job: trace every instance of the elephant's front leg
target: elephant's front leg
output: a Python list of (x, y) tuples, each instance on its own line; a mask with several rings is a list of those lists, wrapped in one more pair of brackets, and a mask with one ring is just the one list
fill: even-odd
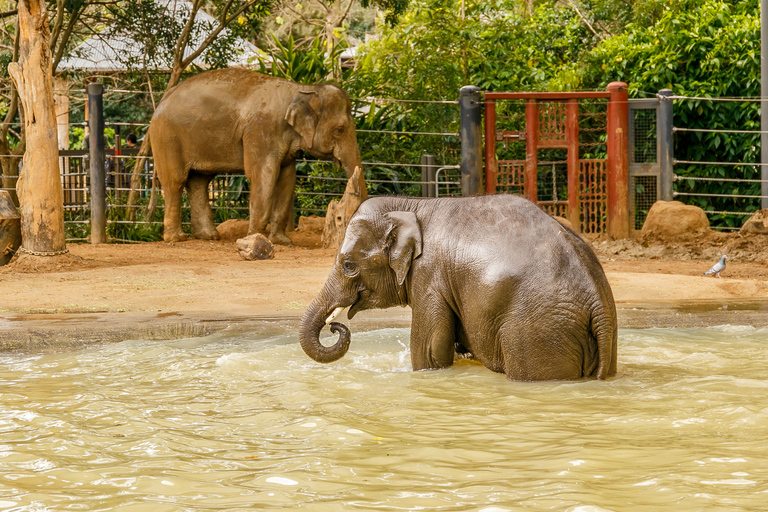
[(191, 171), (186, 185), (190, 208), (192, 234), (195, 238), (203, 240), (218, 240), (220, 236), (214, 225), (212, 211), (209, 196), (209, 185), (214, 175), (201, 174)]
[(276, 186), (280, 172), (280, 162), (274, 158), (268, 156), (263, 158), (258, 155), (246, 155), (245, 162), (245, 172), (251, 184), (251, 190), (249, 204), (250, 217), (248, 234), (259, 233), (268, 236), (266, 228), (271, 218)]
[(293, 201), (296, 178), (296, 171), (295, 162), (290, 162), (281, 168), (279, 177), (275, 189), (270, 226), (270, 231), (269, 240), (275, 244), (290, 245), (293, 243), (286, 234), (287, 227), (293, 210)]
[(412, 320), (410, 346), (413, 370), (433, 369), (451, 366), (454, 360), (456, 335), (456, 319), (455, 315), (446, 302), (437, 293), (412, 304)]

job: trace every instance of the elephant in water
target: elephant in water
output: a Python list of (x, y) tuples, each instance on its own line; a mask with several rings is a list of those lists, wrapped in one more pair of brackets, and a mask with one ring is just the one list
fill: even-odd
[(208, 193), (209, 182), (218, 173), (244, 172), (251, 184), (249, 233), (266, 233), (266, 226), (270, 225), (269, 239), (274, 243), (291, 244), (285, 233), (289, 219), (296, 176), (295, 159), (300, 150), (320, 159), (333, 160), (342, 165), (348, 177), (361, 165), (349, 95), (335, 85), (304, 85), (242, 69), (221, 69), (202, 73), (186, 80), (166, 93), (151, 120), (149, 132), (157, 177), (161, 183), (165, 200), (164, 237), (165, 241), (178, 241), (187, 238), (182, 230), (180, 212), (182, 191), (186, 187), (191, 210), (192, 235), (200, 239), (217, 239)]
[[(323, 289), (307, 309), (300, 324), (299, 340), (305, 352), (318, 362), (331, 362), (343, 357), (350, 345), (349, 328), (331, 320), (347, 306), (350, 319), (360, 310), (409, 305), (412, 309), (410, 351), (414, 371), (452, 366), (456, 352), (469, 353), (487, 368), (518, 381), (593, 378), (604, 379), (617, 373), (617, 317), (612, 292), (599, 261), (587, 243), (528, 200), (511, 194), (462, 198), (423, 199), (396, 197), (379, 197), (365, 201), (351, 219), (333, 267)], [(341, 336), (332, 347), (319, 343), (319, 333), (326, 323)]]

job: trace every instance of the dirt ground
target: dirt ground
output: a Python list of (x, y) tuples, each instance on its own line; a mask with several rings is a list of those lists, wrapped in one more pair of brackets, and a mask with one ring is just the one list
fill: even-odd
[[(295, 326), (303, 311), (321, 287), (333, 263), (335, 251), (321, 248), (318, 233), (293, 233), (294, 247), (275, 247), (275, 257), (267, 261), (244, 261), (238, 254), (232, 241), (189, 241), (171, 244), (161, 242), (136, 244), (69, 244), (70, 255), (50, 258), (29, 258), (0, 267), (0, 350), (140, 337), (158, 339), (201, 335), (219, 329), (265, 321), (283, 321)], [(619, 309), (620, 327), (679, 326), (733, 323), (768, 326), (768, 236), (712, 235), (686, 244), (643, 244), (634, 240), (591, 240), (592, 244), (605, 269)], [(408, 308), (396, 308), (382, 312), (363, 312), (354, 322), (376, 325), (409, 325), (410, 313)], [(701, 275), (724, 254), (728, 254), (727, 268), (720, 279)]]

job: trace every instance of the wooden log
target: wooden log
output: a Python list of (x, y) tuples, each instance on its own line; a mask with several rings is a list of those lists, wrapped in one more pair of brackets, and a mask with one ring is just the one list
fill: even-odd
[(21, 245), (20, 217), (10, 195), (7, 191), (0, 190), (0, 266), (9, 263)]
[(274, 258), (274, 248), (270, 241), (262, 234), (258, 233), (253, 234), (237, 240), (236, 245), (238, 251), (241, 257), (246, 260), (262, 260)]
[(357, 166), (352, 176), (348, 181), (345, 191), (340, 201), (333, 200), (329, 204), (325, 220), (325, 226), (323, 231), (322, 240), (324, 248), (338, 248), (341, 244), (344, 238), (346, 229), (350, 219), (361, 203), (367, 199), (367, 191), (361, 168)]

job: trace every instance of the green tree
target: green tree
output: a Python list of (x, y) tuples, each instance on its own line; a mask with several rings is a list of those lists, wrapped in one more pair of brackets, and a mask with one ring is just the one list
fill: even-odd
[[(607, 40), (570, 66), (565, 67), (553, 82), (575, 88), (604, 88), (608, 82), (616, 80), (628, 82), (631, 96), (640, 97), (651, 96), (663, 88), (670, 88), (676, 95), (702, 98), (760, 96), (760, 17), (758, 1), (688, 0), (670, 6), (655, 24), (650, 25), (630, 24), (625, 33)], [(674, 126), (687, 128), (732, 130), (760, 130), (759, 102), (724, 102), (700, 100), (676, 100), (674, 107)], [(754, 162), (759, 159), (760, 135), (717, 133), (677, 132), (675, 136), (675, 159), (687, 161), (727, 162)], [(755, 166), (693, 165), (677, 165), (674, 170), (682, 179), (677, 186), (678, 192), (717, 194), (760, 195), (759, 182), (750, 184), (719, 181), (723, 178), (759, 179), (759, 168)], [(759, 200), (706, 197), (679, 196), (679, 199), (711, 211), (752, 211), (759, 208)], [(709, 218), (719, 225), (738, 226), (742, 218), (725, 215), (714, 215)], [(684, 180), (685, 176), (710, 178), (714, 181)]]

